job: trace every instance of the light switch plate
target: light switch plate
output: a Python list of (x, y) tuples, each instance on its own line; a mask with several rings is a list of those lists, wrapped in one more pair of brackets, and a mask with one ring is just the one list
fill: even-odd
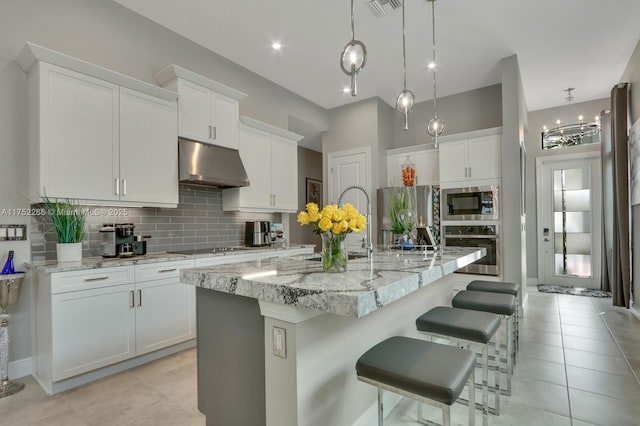
[(286, 329), (274, 326), (272, 330), (273, 338), (273, 351), (274, 355), (286, 359), (287, 355), (286, 354)]

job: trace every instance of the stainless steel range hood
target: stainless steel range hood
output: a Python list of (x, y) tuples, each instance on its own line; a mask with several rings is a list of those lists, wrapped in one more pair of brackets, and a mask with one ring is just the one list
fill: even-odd
[(249, 186), (250, 182), (240, 157), (238, 150), (193, 141), (188, 139), (178, 138), (179, 150), (179, 182), (194, 185), (224, 188)]

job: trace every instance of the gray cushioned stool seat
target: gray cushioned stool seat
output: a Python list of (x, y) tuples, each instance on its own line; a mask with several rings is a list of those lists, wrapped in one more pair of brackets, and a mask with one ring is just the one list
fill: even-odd
[(518, 295), (518, 285), (514, 283), (506, 282), (499, 282), (478, 280), (474, 280), (469, 283), (466, 289), (472, 291), (480, 291), (489, 292), (510, 294), (517, 297)]
[(476, 356), (472, 352), (454, 347), (401, 336), (395, 336), (378, 343), (359, 358), (356, 364), (357, 375), (433, 400), (449, 405), (453, 404), (459, 396), (476, 365)]
[(416, 326), (419, 331), (427, 332), (483, 343), (488, 343), (500, 326), (500, 317), (496, 314), (485, 312), (455, 308), (440, 306), (432, 309), (421, 316), (416, 321)]
[(467, 290), (458, 292), (452, 301), (452, 306), (457, 308), (466, 309), (489, 312), (510, 316), (514, 314), (516, 307), (516, 299), (513, 295), (501, 293), (493, 293), (481, 291), (469, 291)]

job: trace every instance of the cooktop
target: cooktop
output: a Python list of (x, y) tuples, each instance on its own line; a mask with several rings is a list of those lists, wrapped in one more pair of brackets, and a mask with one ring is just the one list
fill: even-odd
[(216, 253), (235, 252), (253, 250), (261, 248), (261, 247), (235, 246), (230, 247), (218, 247), (206, 248), (190, 249), (170, 251), (166, 253), (179, 254), (190, 255)]

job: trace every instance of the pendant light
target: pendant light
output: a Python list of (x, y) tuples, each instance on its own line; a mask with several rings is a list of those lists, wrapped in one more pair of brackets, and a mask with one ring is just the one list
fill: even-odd
[(344, 48), (341, 55), (341, 68), (343, 72), (351, 77), (351, 96), (357, 96), (357, 87), (356, 76), (366, 64), (367, 54), (365, 45), (360, 41), (355, 39), (354, 20), (354, 0), (351, 0), (351, 40)]
[(398, 111), (404, 114), (404, 130), (408, 130), (408, 113), (413, 107), (415, 100), (414, 94), (409, 90), (407, 90), (406, 56), (405, 12), (405, 0), (402, 0), (402, 24), (403, 58), (404, 84), (403, 88), (396, 100), (396, 107)]
[(438, 148), (438, 136), (443, 133), (445, 125), (444, 121), (437, 116), (436, 103), (437, 92), (436, 77), (436, 53), (435, 30), (435, 0), (426, 0), (431, 2), (432, 10), (432, 55), (433, 57), (432, 62), (427, 66), (433, 71), (433, 102), (434, 116), (429, 122), (427, 128), (427, 133), (434, 138), (435, 142), (434, 141), (435, 148)]

